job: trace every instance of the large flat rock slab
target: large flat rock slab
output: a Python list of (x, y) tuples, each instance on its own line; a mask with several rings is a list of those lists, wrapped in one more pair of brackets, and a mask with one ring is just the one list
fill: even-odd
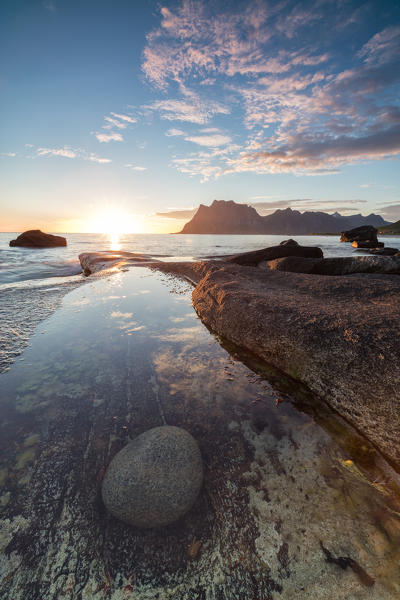
[(339, 277), (269, 271), (234, 265), (203, 264), (193, 267), (194, 276), (199, 282), (193, 293), (193, 303), (198, 314), (209, 327), (231, 341), (253, 352), (271, 364), (303, 383), (360, 430), (388, 457), (400, 466), (400, 278), (395, 275), (356, 275)]

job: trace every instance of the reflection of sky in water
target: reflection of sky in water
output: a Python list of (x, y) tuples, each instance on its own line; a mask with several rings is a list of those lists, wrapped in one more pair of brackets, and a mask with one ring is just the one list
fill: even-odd
[[(316, 417), (324, 427), (293, 407), (285, 393), (285, 380), (274, 387), (266, 380), (224, 349), (200, 322), (191, 307), (189, 286), (142, 268), (131, 268), (129, 272), (114, 275), (106, 280), (94, 281), (64, 297), (62, 309), (40, 325), (21, 361), (0, 378), (0, 395), (9, 430), (23, 431), (24, 440), (39, 434), (44, 445), (61, 414), (82, 411), (83, 430), (77, 434), (79, 440), (101, 410), (93, 443), (110, 445), (111, 439), (120, 440), (160, 423), (160, 409), (169, 424), (178, 424), (191, 430), (199, 441), (206, 463), (206, 487), (211, 498), (227, 494), (226, 505), (239, 506), (241, 517), (228, 518), (225, 545), (235, 560), (244, 560), (242, 552), (253, 552), (250, 559), (269, 566), (272, 577), (282, 582), (287, 598), (303, 597), (295, 594), (303, 586), (315, 598), (329, 598), (325, 590), (338, 589), (337, 597), (372, 598), (394, 598), (399, 574), (399, 527), (397, 518), (384, 494), (391, 484), (391, 471), (383, 461), (379, 468), (370, 460), (372, 486), (368, 479), (365, 456), (354, 456), (350, 448), (364, 444), (347, 426), (326, 410)], [(8, 443), (0, 499), (7, 503), (8, 486), (17, 472), (22, 490), (40, 453), (37, 441), (20, 450), (20, 440), (14, 440), (16, 445)], [(336, 570), (321, 555), (320, 540), (337, 556), (351, 556), (377, 580), (373, 593), (361, 586), (356, 574)], [(252, 519), (254, 546), (237, 542), (242, 519)], [(282, 575), (283, 564), (276, 558), (286, 543), (289, 554), (291, 577)], [(201, 568), (207, 570), (214, 549), (210, 545), (208, 558)], [(363, 454), (376, 456), (367, 443)], [(334, 432), (335, 442), (326, 431)]]

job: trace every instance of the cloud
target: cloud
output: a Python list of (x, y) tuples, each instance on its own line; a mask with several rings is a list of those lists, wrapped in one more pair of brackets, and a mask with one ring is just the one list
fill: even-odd
[[(360, 25), (358, 35), (351, 37), (347, 26), (368, 17), (368, 7), (358, 10), (351, 3), (341, 2), (336, 7), (328, 0), (320, 0), (312, 4), (288, 2), (267, 3), (260, 0), (238, 8), (224, 4), (184, 0), (174, 6), (160, 8), (160, 26), (149, 33), (143, 55), (142, 69), (149, 82), (165, 95), (174, 89), (174, 97), (158, 100), (144, 108), (159, 112), (162, 119), (205, 125), (223, 115), (233, 115), (231, 123), (242, 131), (235, 130), (235, 145), (217, 128), (197, 134), (183, 134), (186, 140), (213, 150), (172, 157), (172, 165), (181, 172), (206, 179), (240, 172), (267, 173), (293, 173), (297, 175), (337, 174), (342, 166), (394, 157), (400, 152), (399, 139), (400, 111), (398, 90), (400, 67), (400, 26), (394, 25), (378, 30), (368, 37)], [(223, 129), (227, 131), (226, 120)]]
[(284, 143), (269, 150), (250, 152), (242, 152), (240, 156), (229, 161), (228, 172), (245, 172), (268, 173), (297, 172), (313, 174), (327, 174), (335, 172), (339, 166), (365, 160), (378, 160), (400, 153), (400, 125), (363, 136), (326, 136), (321, 138), (318, 136), (312, 137), (300, 134), (288, 135), (285, 139)]
[(111, 112), (111, 115), (117, 119), (128, 123), (133, 124), (137, 122), (137, 119), (129, 115), (122, 114), (113, 112)]
[(388, 220), (389, 221), (394, 222), (400, 220), (400, 203), (395, 203), (397, 204), (386, 205), (382, 207), (380, 211), (384, 218)]
[[(47, 157), (51, 156), (68, 158), (73, 159), (80, 159), (101, 164), (107, 164), (112, 162), (111, 159), (100, 157), (92, 152), (88, 153), (88, 152), (79, 148), (77, 149), (73, 149), (69, 147), (65, 146), (61, 148), (46, 148), (40, 147), (36, 149), (36, 157)], [(29, 145), (29, 147), (33, 147), (33, 145)]]
[(134, 165), (132, 164), (127, 164), (124, 166), (132, 170), (142, 172), (147, 170), (147, 167)]
[(145, 106), (145, 108), (160, 112), (161, 119), (172, 121), (179, 121), (188, 122), (201, 125), (207, 123), (214, 114), (229, 114), (229, 109), (218, 102), (201, 100), (198, 96), (193, 95), (188, 99), (170, 99), (157, 101), (150, 105)]
[(110, 129), (114, 127), (121, 129), (125, 129), (127, 126), (127, 124), (116, 119), (111, 117), (106, 116), (104, 119), (107, 123), (106, 125), (102, 125), (104, 129)]
[(218, 134), (212, 135), (205, 135), (191, 136), (185, 137), (185, 141), (189, 141), (202, 146), (213, 147), (222, 146), (220, 145), (225, 145), (231, 142), (231, 138), (229, 136)]
[(158, 212), (157, 211), (156, 216), (165, 218), (174, 219), (191, 219), (197, 211), (197, 207), (193, 209), (171, 210), (172, 211), (162, 212)]
[(15, 157), (16, 155), (16, 153), (14, 152), (1, 152), (0, 155), (10, 157)]
[(114, 133), (107, 134), (96, 132), (95, 135), (99, 142), (103, 143), (107, 143), (111, 141), (123, 141), (123, 137), (122, 134), (113, 132)]
[(357, 55), (363, 58), (367, 64), (381, 64), (391, 61), (397, 57), (398, 58), (400, 51), (400, 26), (398, 25), (388, 27), (380, 32), (375, 34), (361, 49)]
[(165, 132), (165, 136), (169, 137), (178, 136), (186, 136), (187, 134), (187, 133), (179, 129), (171, 128)]
[(45, 148), (39, 147), (36, 152), (37, 156), (58, 156), (66, 158), (77, 158), (77, 152), (67, 147), (59, 148)]
[(90, 153), (88, 157), (85, 159), (87, 160), (101, 164), (107, 164), (112, 162), (111, 159), (106, 158), (102, 157), (99, 157), (93, 153)]

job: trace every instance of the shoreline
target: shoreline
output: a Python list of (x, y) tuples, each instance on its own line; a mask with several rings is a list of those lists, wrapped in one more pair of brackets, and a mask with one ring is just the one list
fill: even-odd
[[(2, 442), (3, 467), (9, 472), (2, 493), (1, 529), (5, 541), (3, 595), (11, 600), (52, 600), (59, 593), (69, 600), (79, 597), (105, 600), (126, 594), (129, 599), (189, 600), (207, 593), (211, 600), (254, 600), (254, 594), (279, 598), (334, 600), (338, 593), (390, 600), (396, 593), (398, 563), (395, 550), (400, 532), (394, 511), (399, 509), (384, 492), (397, 478), (380, 454), (332, 411), (310, 401), (310, 415), (297, 410), (292, 390), (300, 404), (307, 402), (307, 392), (277, 371), (262, 372), (262, 362), (209, 332), (196, 316), (190, 301), (191, 288), (166, 270), (165, 275), (153, 265), (150, 270), (133, 268), (106, 278), (87, 278), (90, 285), (75, 290), (64, 298), (63, 306), (42, 324), (23, 361), (1, 378), (4, 419)], [(161, 530), (141, 530), (122, 524), (106, 513), (100, 498), (101, 474), (113, 455), (133, 437), (161, 423), (160, 404), (168, 424), (184, 427), (199, 441), (205, 465), (205, 485), (193, 510), (178, 523)], [(334, 556), (349, 556), (376, 584), (368, 588), (354, 570), (344, 573), (328, 561), (318, 541)], [(174, 264), (183, 274), (201, 277), (205, 264)], [(380, 541), (390, 533), (391, 542)]]
[[(400, 294), (400, 275), (354, 273), (350, 275), (328, 276), (262, 270), (256, 267), (245, 267), (214, 260), (191, 263), (153, 262), (143, 266), (182, 277), (194, 287), (192, 298), (195, 311), (211, 330), (251, 352), (293, 378), (307, 385), (313, 393), (335, 410), (373, 443), (400, 472), (400, 419), (399, 414), (400, 392), (400, 307), (397, 300)], [(94, 268), (99, 259), (93, 254)], [(90, 254), (85, 259), (90, 264)]]

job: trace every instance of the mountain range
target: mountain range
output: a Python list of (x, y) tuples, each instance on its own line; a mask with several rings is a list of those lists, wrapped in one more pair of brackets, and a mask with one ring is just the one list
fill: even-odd
[(330, 214), (322, 212), (301, 212), (290, 208), (277, 210), (272, 214), (265, 216), (260, 216), (254, 208), (244, 204), (238, 204), (233, 201), (215, 200), (210, 207), (200, 204), (197, 211), (190, 221), (186, 223), (179, 233), (186, 234), (270, 234), (305, 235), (315, 233), (336, 233), (363, 225), (372, 225), (377, 228), (384, 226), (388, 224), (380, 215), (372, 214), (365, 216), (358, 214), (347, 216), (343, 216), (338, 213)]

